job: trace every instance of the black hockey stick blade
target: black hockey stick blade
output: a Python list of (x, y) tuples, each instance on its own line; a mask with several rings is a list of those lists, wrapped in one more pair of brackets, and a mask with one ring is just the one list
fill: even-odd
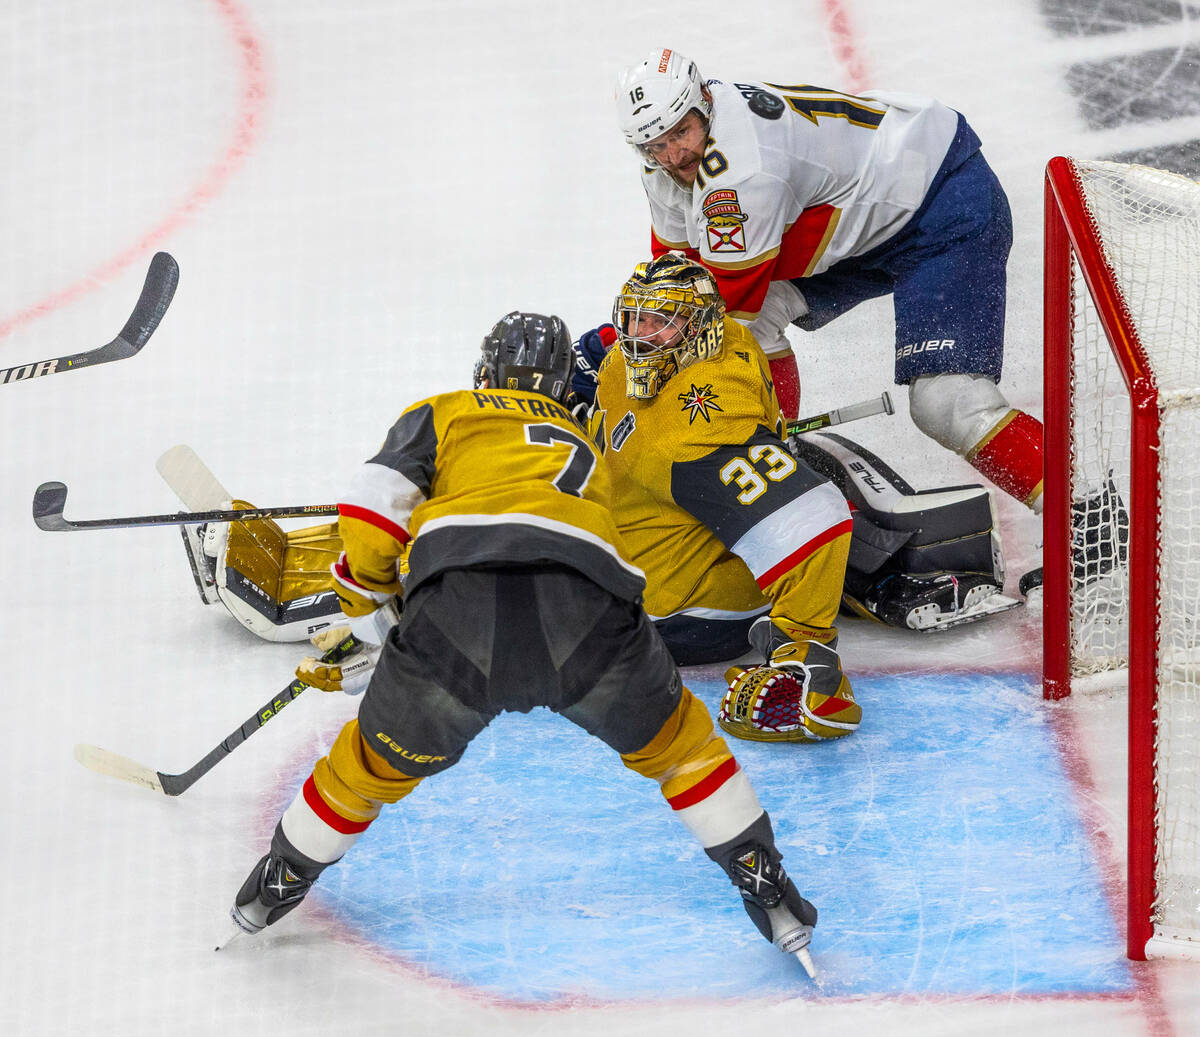
[(51, 481), (41, 484), (35, 491), (31, 512), (36, 525), (44, 531), (67, 532), (94, 529), (193, 524), (208, 522), (248, 521), (265, 518), (293, 518), (337, 515), (337, 505), (306, 505), (240, 509), (218, 509), (206, 511), (170, 513), (72, 521), (63, 516), (67, 495), (67, 487), (63, 482)]
[(66, 485), (60, 482), (53, 481), (41, 484), (35, 492), (32, 507), (34, 521), (42, 530), (55, 531), (69, 530), (71, 526), (62, 516), (68, 491)]
[[(310, 686), (295, 678), (283, 691), (276, 695), (190, 768), (179, 774), (161, 772), (96, 746), (79, 744), (74, 747), (74, 758), (88, 769), (174, 797), (182, 794)], [(321, 656), (324, 663), (336, 663), (350, 655), (359, 645), (353, 635), (349, 635)]]
[(12, 383), (130, 358), (143, 348), (159, 325), (173, 298), (179, 280), (179, 268), (174, 258), (166, 252), (159, 252), (153, 257), (140, 295), (134, 310), (116, 338), (103, 346), (86, 351), (15, 366), (0, 370), (0, 384)]

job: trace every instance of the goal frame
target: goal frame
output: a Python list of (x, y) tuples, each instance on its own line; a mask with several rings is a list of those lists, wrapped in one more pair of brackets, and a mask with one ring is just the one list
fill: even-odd
[(1155, 787), (1154, 752), (1157, 706), (1159, 546), (1160, 525), (1159, 466), (1160, 407), (1158, 389), (1141, 342), (1086, 205), (1080, 179), (1069, 157), (1053, 157), (1046, 167), (1044, 221), (1044, 389), (1045, 437), (1043, 586), (1044, 697), (1058, 700), (1071, 694), (1070, 654), (1071, 592), (1071, 357), (1075, 310), (1072, 257), (1078, 264), (1130, 398), (1130, 468), (1128, 569), (1129, 587), (1128, 658), (1127, 955), (1131, 960), (1146, 960), (1146, 945), (1153, 935), (1151, 915), (1155, 894)]

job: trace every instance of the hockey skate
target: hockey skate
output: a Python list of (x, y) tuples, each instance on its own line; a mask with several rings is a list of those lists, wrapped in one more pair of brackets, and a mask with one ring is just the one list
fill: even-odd
[(898, 573), (889, 574), (868, 588), (860, 603), (851, 599), (846, 603), (855, 611), (863, 608), (868, 615), (890, 625), (924, 632), (945, 630), (1016, 608), (1021, 602), (1000, 593), (1001, 588), (993, 577), (980, 573), (948, 573), (919, 577)]
[(299, 875), (285, 859), (274, 853), (269, 853), (258, 862), (238, 892), (230, 914), (232, 921), (242, 932), (252, 935), (273, 924), (299, 904), (312, 886), (314, 879)]
[(786, 954), (794, 954), (810, 977), (815, 977), (815, 969), (808, 949), (818, 917), (816, 908), (801, 896), (778, 860), (773, 860), (762, 844), (748, 843), (734, 849), (728, 865), (729, 876), (741, 894), (744, 908), (763, 936)]
[(1076, 586), (1084, 585), (1126, 565), (1129, 539), (1129, 518), (1121, 497), (1110, 475), (1102, 489), (1082, 499), (1073, 501), (1071, 509), (1072, 561), (1073, 578)]
[(220, 600), (218, 595), (215, 557), (207, 552), (205, 548), (206, 534), (209, 524), (191, 525), (184, 524), (179, 527), (187, 555), (190, 568), (198, 591), (204, 604), (213, 604)]

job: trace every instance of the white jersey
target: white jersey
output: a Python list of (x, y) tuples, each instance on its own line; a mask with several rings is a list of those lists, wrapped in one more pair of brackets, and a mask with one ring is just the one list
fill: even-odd
[(731, 316), (746, 322), (759, 314), (770, 282), (813, 275), (846, 258), (866, 253), (899, 231), (923, 201), (958, 130), (959, 114), (935, 100), (899, 94), (874, 92), (855, 97), (816, 87), (708, 81), (714, 111), (708, 144), (694, 186), (682, 189), (662, 170), (644, 168), (643, 181), (650, 205), (655, 255), (671, 249), (686, 251), (713, 271)]

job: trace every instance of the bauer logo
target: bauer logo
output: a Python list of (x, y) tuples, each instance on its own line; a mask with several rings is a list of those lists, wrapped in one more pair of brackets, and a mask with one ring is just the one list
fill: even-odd
[(937, 352), (946, 349), (953, 350), (957, 340), (949, 339), (935, 339), (916, 343), (907, 344), (896, 350), (896, 358), (900, 359), (925, 353)]
[(382, 742), (394, 753), (411, 763), (420, 764), (426, 764), (446, 761), (447, 757), (443, 755), (417, 754), (405, 748), (397, 743), (383, 731), (379, 731), (375, 737)]

